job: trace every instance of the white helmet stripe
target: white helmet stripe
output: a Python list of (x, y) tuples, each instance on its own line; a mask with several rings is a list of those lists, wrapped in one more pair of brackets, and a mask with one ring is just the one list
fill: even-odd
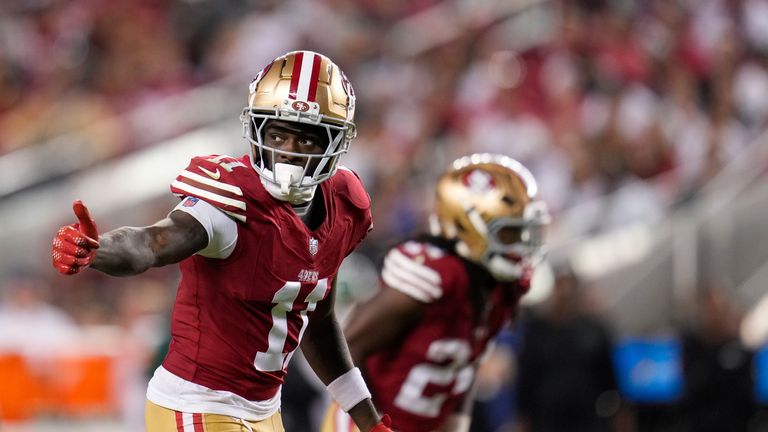
[(314, 101), (316, 97), (318, 74), (319, 76), (320, 58), (316, 53), (305, 51), (299, 53), (295, 56), (294, 73), (291, 81), (290, 96), (294, 99), (306, 101)]

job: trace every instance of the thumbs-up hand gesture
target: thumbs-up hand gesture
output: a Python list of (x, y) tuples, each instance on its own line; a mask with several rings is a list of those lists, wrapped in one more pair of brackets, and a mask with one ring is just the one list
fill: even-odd
[(52, 264), (57, 271), (65, 275), (76, 274), (92, 263), (99, 245), (99, 235), (95, 222), (91, 218), (87, 208), (79, 199), (73, 203), (73, 209), (78, 221), (77, 223), (61, 227), (57, 232), (52, 242)]

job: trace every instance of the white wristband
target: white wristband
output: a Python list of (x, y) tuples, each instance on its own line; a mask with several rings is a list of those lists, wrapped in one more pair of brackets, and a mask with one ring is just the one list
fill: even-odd
[(333, 398), (346, 413), (361, 401), (371, 397), (370, 393), (359, 369), (355, 367), (337, 378), (326, 387)]

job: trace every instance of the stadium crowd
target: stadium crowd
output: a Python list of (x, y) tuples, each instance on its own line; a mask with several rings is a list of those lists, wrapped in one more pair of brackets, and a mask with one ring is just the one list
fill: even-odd
[[(111, 2), (50, 0), (6, 3), (1, 13), (0, 153), (53, 141), (95, 162), (117, 157), (185, 131), (194, 125), (163, 125), (165, 116), (145, 116), (138, 122), (125, 114), (234, 74), (247, 80), (259, 66), (277, 54), (301, 46), (330, 54), (349, 69), (348, 75), (359, 85), (359, 152), (346, 162), (358, 170), (377, 199), (380, 237), (411, 230), (425, 191), (417, 186), (436, 176), (433, 161), (478, 151), (503, 151), (532, 167), (552, 208), (558, 211), (636, 180), (663, 177), (667, 193), (656, 193), (657, 206), (676, 202), (716, 173), (731, 156), (753, 140), (765, 125), (768, 103), (760, 96), (768, 90), (767, 56), (768, 6), (761, 0), (687, 2), (582, 0), (543, 2), (513, 16), (503, 8), (434, 0), (382, 2), (367, 1), (251, 2), (240, 0), (205, 2), (148, 0)], [(439, 37), (420, 29), (447, 27)], [(324, 31), (317, 32), (314, 23), (323, 23)]]
[[(598, 232), (633, 221), (652, 221), (689, 199), (735, 155), (753, 143), (766, 127), (768, 112), (768, 0), (571, 0), (531, 1), (521, 12), (505, 5), (525, 3), (424, 0), (204, 1), (162, 0), (10, 0), (0, 5), (0, 156), (35, 147), (55, 149), (49, 182), (207, 125), (204, 116), (191, 122), (162, 112), (164, 102), (204, 86), (221, 83), (243, 89), (258, 68), (283, 51), (301, 48), (326, 53), (342, 66), (356, 87), (358, 136), (352, 152), (342, 162), (358, 171), (372, 197), (375, 228), (360, 250), (377, 264), (391, 240), (419, 230), (432, 206), (433, 182), (447, 162), (460, 155), (485, 151), (508, 154), (526, 164), (536, 176), (558, 231)], [(118, 328), (125, 344), (108, 347), (111, 353), (130, 348), (120, 368), (123, 379), (144, 380), (165, 332), (165, 318), (178, 276), (174, 270), (158, 269), (139, 279), (112, 279), (92, 272), (76, 280), (58, 278), (44, 262), (1, 267), (0, 347), (15, 351), (44, 341), (52, 328), (70, 333), (97, 328)], [(615, 192), (607, 207), (566, 221), (557, 217), (582, 203)], [(21, 338), (6, 325), (32, 317), (31, 309), (48, 318), (35, 319), (43, 336)], [(136, 420), (135, 394), (122, 402), (125, 418)], [(147, 223), (162, 216), (152, 202), (146, 204)], [(231, 101), (234, 113), (246, 102), (244, 90), (241, 101)], [(89, 338), (103, 344), (104, 336), (90, 331)], [(72, 170), (58, 171), (57, 162)]]

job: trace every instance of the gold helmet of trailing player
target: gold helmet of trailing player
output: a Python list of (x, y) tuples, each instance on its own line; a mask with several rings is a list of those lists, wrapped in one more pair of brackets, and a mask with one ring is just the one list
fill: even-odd
[(498, 280), (504, 281), (518, 279), (531, 270), (544, 255), (542, 230), (544, 225), (549, 223), (550, 217), (545, 203), (537, 198), (537, 184), (531, 172), (515, 159), (498, 154), (473, 154), (455, 160), (438, 181), (436, 189), (436, 208), (431, 220), (432, 234), (455, 240), (457, 254), (482, 265)]

